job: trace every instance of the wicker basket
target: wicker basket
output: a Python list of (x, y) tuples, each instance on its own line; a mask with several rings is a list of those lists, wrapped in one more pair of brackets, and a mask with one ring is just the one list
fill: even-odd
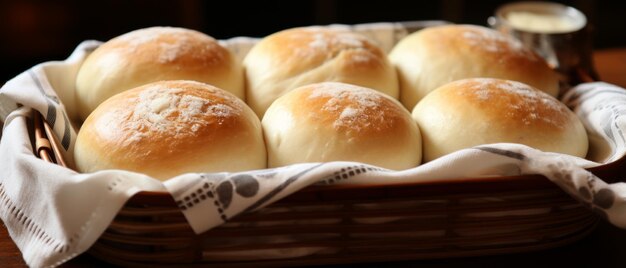
[[(89, 251), (91, 255), (110, 263), (126, 266), (153, 266), (214, 264), (220, 267), (237, 266), (288, 266), (347, 263), (489, 255), (539, 250), (557, 247), (576, 241), (591, 232), (597, 222), (597, 217), (541, 175), (473, 179), (462, 182), (445, 181), (387, 186), (312, 186), (262, 209), (236, 217), (224, 225), (198, 235), (194, 234), (169, 193), (151, 192), (140, 192), (129, 200), (105, 232)], [(50, 130), (44, 121), (36, 115), (37, 152), (43, 160), (63, 164), (54, 147), (55, 142), (47, 142)], [(589, 170), (610, 183), (625, 175), (624, 160)]]

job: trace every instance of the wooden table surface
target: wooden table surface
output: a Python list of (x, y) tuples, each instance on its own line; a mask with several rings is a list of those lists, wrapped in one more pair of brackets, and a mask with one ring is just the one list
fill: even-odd
[[(626, 230), (621, 230), (603, 222), (587, 237), (575, 243), (555, 249), (529, 253), (482, 257), (464, 258), (386, 263), (384, 267), (403, 267), (408, 266), (431, 267), (526, 267), (538, 265), (542, 267), (549, 265), (556, 267), (626, 267)], [(598, 50), (594, 54), (595, 65), (601, 80), (621, 86), (626, 88), (626, 48)], [(0, 228), (0, 267), (27, 267), (19, 251), (8, 234), (3, 224)], [(62, 267), (109, 267), (111, 266), (93, 258), (87, 254), (83, 254), (63, 265)], [(359, 267), (377, 267), (381, 264), (364, 264)]]

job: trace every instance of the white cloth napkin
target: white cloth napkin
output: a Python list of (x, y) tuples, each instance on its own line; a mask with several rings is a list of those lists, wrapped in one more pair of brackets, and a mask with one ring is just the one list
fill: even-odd
[[(109, 170), (88, 174), (80, 174), (70, 169), (47, 163), (36, 157), (33, 152), (32, 116), (34, 110), (39, 111), (53, 128), (65, 156), (70, 163), (76, 132), (71, 120), (75, 118), (74, 103), (74, 80), (81, 61), (101, 43), (94, 41), (86, 41), (78, 46), (72, 55), (65, 61), (40, 64), (17, 76), (0, 89), (0, 118), (5, 122), (0, 145), (0, 216), (29, 266), (38, 267), (54, 267), (87, 250), (105, 230), (125, 202), (138, 191), (168, 191), (177, 202), (194, 231), (200, 233), (217, 226), (243, 212), (261, 208), (312, 184), (367, 184), (421, 182), (453, 178), (457, 180), (492, 175), (543, 174), (573, 196), (603, 215), (615, 225), (626, 229), (626, 187), (623, 183), (607, 184), (584, 169), (613, 161), (622, 157), (626, 151), (625, 130), (626, 90), (604, 83), (583, 84), (575, 88), (563, 99), (582, 119), (590, 135), (592, 143), (591, 161), (566, 155), (542, 152), (525, 146), (513, 144), (497, 144), (480, 146), (457, 152), (409, 170), (393, 171), (354, 162), (308, 163), (273, 169), (236, 173), (186, 174), (171, 179), (163, 183), (145, 175), (118, 170)], [(228, 39), (224, 44), (240, 44), (238, 51), (247, 51), (255, 39), (245, 39), (245, 44)], [(378, 33), (384, 40), (397, 41), (397, 35)], [(378, 30), (397, 31), (396, 24)]]

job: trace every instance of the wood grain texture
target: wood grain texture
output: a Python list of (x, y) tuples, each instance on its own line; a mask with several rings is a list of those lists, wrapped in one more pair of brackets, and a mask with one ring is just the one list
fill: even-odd
[(613, 48), (611, 49), (601, 50), (594, 53), (594, 58), (595, 67), (599, 75), (601, 80), (610, 83), (626, 88), (626, 48)]
[(3, 222), (0, 229), (0, 264), (4, 267), (22, 267), (26, 265), (23, 260), (20, 252), (16, 245), (12, 241)]

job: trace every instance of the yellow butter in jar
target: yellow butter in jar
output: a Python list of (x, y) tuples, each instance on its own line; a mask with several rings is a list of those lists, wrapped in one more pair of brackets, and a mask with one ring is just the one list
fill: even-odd
[(567, 16), (556, 14), (538, 13), (523, 11), (511, 11), (506, 14), (506, 18), (511, 26), (519, 30), (538, 33), (563, 33), (576, 31), (584, 26), (580, 20), (576, 20)]

